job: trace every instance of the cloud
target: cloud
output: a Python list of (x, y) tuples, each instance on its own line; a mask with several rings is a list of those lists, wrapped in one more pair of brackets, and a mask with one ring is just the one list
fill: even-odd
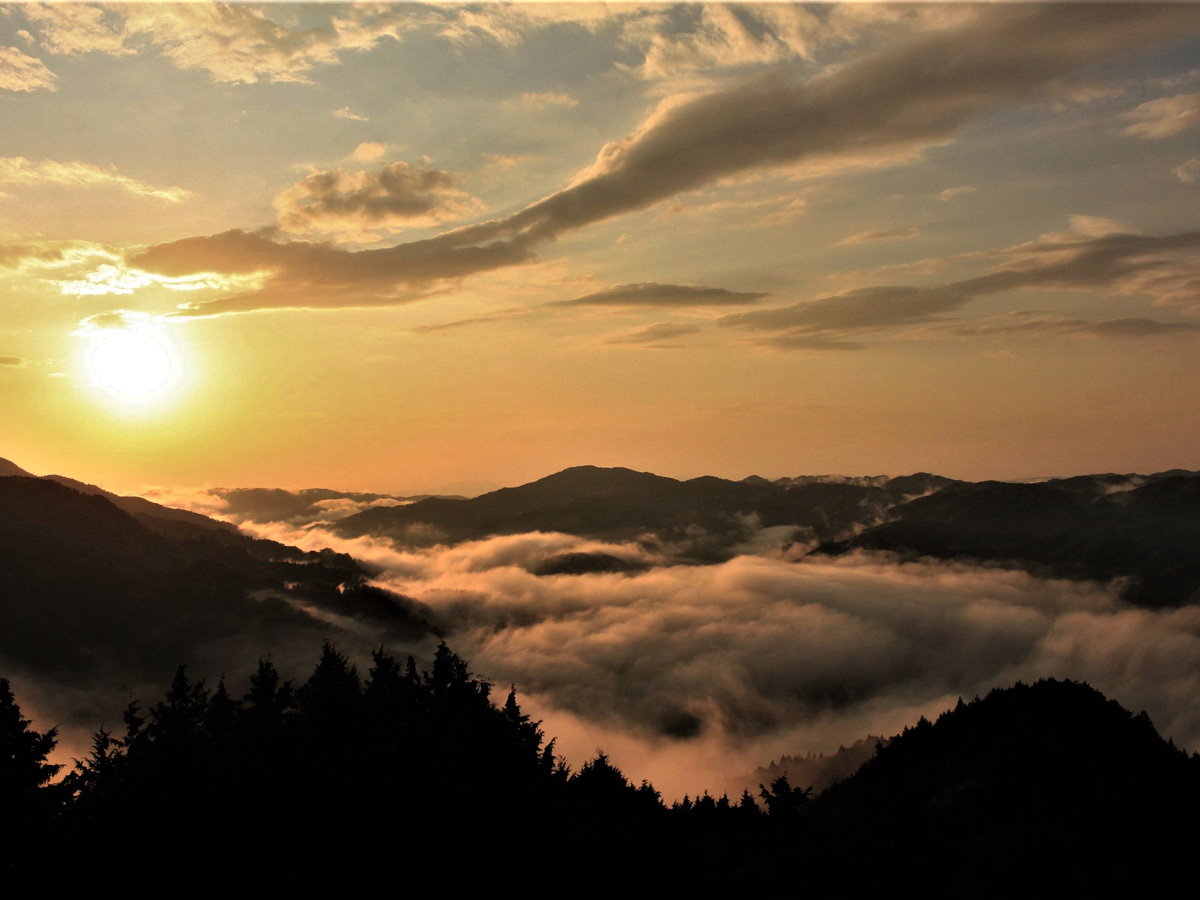
[(417, 333), (428, 334), (460, 329), (460, 328), (484, 324), (488, 324), (518, 316), (528, 315), (531, 311), (529, 307), (511, 307), (488, 314), (440, 323), (415, 326), (409, 330)]
[[(786, 333), (769, 341), (775, 347), (801, 349), (809, 349), (808, 340), (835, 340), (845, 336), (901, 326), (932, 322), (958, 310), (974, 299), (1005, 291), (1024, 289), (1097, 290), (1114, 295), (1147, 295), (1160, 305), (1182, 305), (1191, 309), (1200, 304), (1200, 230), (1158, 237), (1107, 232), (1107, 221), (1083, 217), (1078, 224), (1101, 233), (1098, 237), (1069, 234), (1051, 235), (997, 253), (1005, 260), (986, 275), (934, 287), (882, 286), (859, 288), (779, 308), (729, 314), (718, 320), (718, 325)], [(1124, 325), (1095, 325), (1104, 333), (1150, 328), (1129, 324), (1141, 320), (1120, 320)]]
[[(1200, 608), (1156, 612), (1128, 608), (1108, 586), (1036, 578), (1022, 572), (952, 564), (898, 563), (884, 556), (789, 560), (765, 534), (759, 550), (713, 566), (674, 566), (637, 544), (600, 543), (566, 535), (533, 533), (412, 552), (377, 542), (330, 542), (333, 549), (363, 555), (384, 569), (380, 582), (427, 605), (450, 642), (478, 671), (502, 684), (513, 682), (576, 764), (602, 745), (628, 773), (649, 778), (669, 795), (723, 788), (722, 780), (786, 752), (827, 751), (871, 733), (886, 734), (996, 686), (1048, 676), (1085, 679), (1129, 707), (1148, 709), (1160, 728), (1188, 747), (1200, 745), (1200, 717), (1192, 701), (1200, 684)], [(549, 561), (569, 554), (607, 554), (629, 565), (628, 572), (538, 576)], [(305, 547), (316, 548), (329, 536), (310, 529)]]
[(237, 4), (131, 4), (118, 7), (104, 7), (79, 4), (34, 4), (22, 10), (41, 46), (49, 52), (64, 55), (91, 53), (128, 56), (148, 44), (181, 69), (205, 71), (213, 80), (226, 83), (283, 82), (309, 82), (308, 74), (315, 66), (338, 64), (341, 51), (368, 49), (386, 37), (399, 37), (400, 23), (396, 20), (364, 22), (349, 28), (354, 15), (334, 16), (328, 24), (306, 29), (294, 29), (272, 19), (268, 12)]
[(88, 241), (32, 241), (0, 236), (0, 268), (20, 270), (58, 270), (80, 265), (88, 267), (115, 262), (121, 260), (121, 251)]
[(1095, 321), (1084, 320), (1041, 311), (1016, 311), (986, 318), (975, 322), (933, 326), (909, 333), (909, 337), (949, 335), (956, 337), (998, 337), (1021, 336), (1033, 337), (1074, 334), (1119, 338), (1150, 338), (1200, 335), (1200, 323), (1184, 322), (1167, 322), (1135, 317)]
[[(213, 301), (196, 315), (277, 307), (322, 307), (407, 301), (458, 277), (532, 259), (534, 247), (570, 231), (642, 209), (733, 176), (803, 164), (817, 169), (915, 159), (924, 148), (948, 142), (968, 123), (1004, 104), (1037, 99), (1047, 85), (1106, 58), (1174, 40), (1200, 27), (1200, 10), (1186, 5), (1140, 6), (996, 5), (973, 8), (965, 23), (936, 31), (810, 77), (799, 67), (785, 63), (727, 87), (664, 102), (630, 137), (603, 146), (594, 163), (564, 188), (507, 217), (460, 228), (437, 237), (383, 250), (333, 251), (321, 245), (293, 245), (288, 249), (240, 231), (162, 245), (141, 256), (142, 263), (180, 273), (186, 258), (212, 272), (226, 265), (219, 251), (236, 242), (240, 266), (255, 252), (254, 268), (272, 273), (263, 291)], [(312, 276), (318, 265), (337, 272), (338, 295), (322, 288), (334, 279)]]
[(121, 12), (114, 7), (88, 4), (67, 4), (33, 3), (22, 7), (23, 14), (38, 35), (39, 43), (47, 52), (58, 55), (73, 56), (94, 52), (112, 55), (130, 55), (137, 51), (125, 44), (129, 36), (123, 24)]
[(336, 117), (341, 118), (358, 121), (369, 121), (368, 117), (352, 112), (349, 107), (342, 107), (333, 111), (332, 115)]
[(749, 342), (762, 346), (783, 351), (854, 351), (866, 349), (866, 345), (822, 335), (812, 335), (792, 333), (785, 333), (766, 337), (753, 339)]
[(17, 47), (0, 47), (0, 89), (16, 92), (30, 92), (42, 89), (52, 91), (56, 90), (54, 73), (49, 70), (41, 60), (27, 55)]
[(559, 92), (527, 92), (521, 95), (521, 103), (525, 108), (536, 111), (543, 111), (554, 107), (571, 109), (578, 106), (579, 101), (568, 94)]
[(926, 288), (891, 286), (860, 288), (785, 307), (726, 315), (718, 320), (718, 325), (726, 327), (744, 327), (765, 330), (780, 330), (795, 329), (806, 332), (844, 331), (871, 329), (926, 322), (944, 313), (956, 310), (969, 299), (968, 291), (954, 284), (942, 287)]
[(872, 242), (898, 240), (910, 240), (920, 235), (920, 228), (913, 227), (864, 232), (853, 234), (837, 242), (834, 246), (846, 246)]
[(977, 189), (972, 186), (955, 186), (957, 187), (946, 188), (937, 195), (939, 200), (944, 201), (948, 201), (957, 196), (967, 194), (976, 193)]
[(346, 252), (326, 243), (279, 243), (262, 234), (235, 230), (208, 237), (189, 238), (134, 253), (129, 260), (130, 266), (159, 276), (181, 278), (203, 273), (254, 276), (263, 282), (262, 287), (182, 308), (179, 316), (208, 316), (275, 308), (335, 308), (353, 306), (391, 305), (420, 299), (443, 284), (450, 284), (473, 274), (527, 262), (534, 258), (527, 241), (509, 241), (461, 247), (452, 234), (382, 249)]
[(648, 283), (618, 285), (555, 304), (578, 306), (666, 306), (687, 307), (749, 304), (769, 295), (765, 293), (730, 291), (726, 289), (701, 286)]
[(679, 9), (665, 10), (659, 16), (630, 18), (624, 24), (624, 43), (642, 51), (645, 59), (635, 68), (640, 77), (653, 80), (677, 78), (701, 70), (710, 71), (716, 68), (731, 68), (776, 62), (789, 58), (809, 58), (816, 46), (834, 36), (838, 30), (806, 8), (787, 4), (753, 7), (748, 5), (699, 4)]
[[(633, 779), (648, 778), (670, 798), (707, 789), (741, 791), (736, 776), (785, 753), (826, 752), (870, 734), (889, 734), (997, 686), (1049, 676), (1086, 680), (1131, 709), (1147, 709), (1161, 731), (1189, 749), (1200, 747), (1200, 713), (1193, 702), (1200, 688), (1200, 606), (1165, 611), (1130, 608), (1118, 599), (1118, 586), (1037, 578), (1023, 572), (951, 563), (899, 562), (888, 556), (857, 553), (830, 560), (783, 548), (794, 529), (759, 529), (747, 538), (743, 555), (715, 565), (673, 565), (665, 549), (648, 542), (603, 542), (560, 533), (527, 533), (415, 550), (374, 538), (340, 539), (311, 521), (371, 503), (336, 498), (307, 507), (287, 522), (242, 523), (249, 533), (308, 549), (346, 552), (378, 568), (377, 582), (419, 602), (474, 671), (498, 684), (516, 683), (524, 709), (533, 713), (576, 766), (602, 746)], [(152, 499), (240, 520), (232, 509), (243, 492), (212, 490), (158, 493)], [(538, 575), (563, 569), (557, 562), (584, 558), (616, 560), (623, 571)], [(197, 678), (227, 670), (231, 654), (214, 651), (194, 661)], [(311, 666), (296, 646), (279, 644), (273, 651)], [(364, 653), (374, 636), (362, 633)]]
[(55, 185), (73, 187), (117, 187), (135, 196), (158, 199), (173, 203), (180, 203), (192, 196), (191, 192), (181, 187), (156, 188), (138, 180), (121, 174), (112, 169), (107, 169), (81, 162), (61, 162), (45, 159), (35, 162), (21, 156), (13, 157), (0, 157), (0, 185), (27, 186)]
[(1200, 157), (1196, 157), (1188, 160), (1172, 170), (1173, 174), (1182, 182), (1186, 184), (1194, 184), (1200, 181)]
[(1080, 328), (1081, 331), (1102, 336), (1125, 337), (1135, 338), (1180, 335), (1190, 335), (1200, 333), (1200, 324), (1187, 322), (1179, 323), (1170, 323), (1141, 318), (1123, 318), (1087, 323)]
[(607, 339), (605, 344), (626, 344), (649, 345), (660, 347), (673, 347), (681, 345), (664, 343), (676, 338), (697, 333), (701, 330), (699, 326), (686, 324), (666, 323), (656, 323), (645, 328)]
[(355, 160), (362, 161), (372, 161), (380, 159), (386, 154), (387, 149), (387, 145), (376, 142), (365, 142), (358, 144), (352, 155)]
[(129, 295), (152, 284), (176, 291), (191, 291), (206, 289), (227, 291), (255, 284), (254, 276), (221, 275), (214, 273), (199, 273), (176, 277), (168, 277), (128, 267), (125, 261), (125, 252), (117, 248), (89, 241), (36, 240), (32, 241), (0, 237), (0, 269), (6, 269), (23, 276), (40, 279), (61, 293), (74, 296)]
[(0, 356), (0, 366), (10, 366), (15, 367), (24, 365), (25, 360), (20, 357)]
[(1124, 129), (1123, 134), (1144, 139), (1160, 139), (1169, 137), (1200, 125), (1200, 93), (1191, 93), (1148, 101), (1125, 113), (1122, 118), (1133, 122)]
[[(418, 169), (405, 162), (392, 162), (373, 172), (349, 172), (343, 169), (314, 172), (280, 193), (273, 202), (279, 228), (293, 234), (342, 231), (357, 232), (379, 229), (395, 232), (407, 227), (426, 226), (471, 215), (483, 209), (482, 202), (456, 187), (456, 178), (449, 173), (434, 169)], [(355, 153), (356, 159), (373, 159), (383, 155), (385, 148), (380, 144), (360, 144)]]

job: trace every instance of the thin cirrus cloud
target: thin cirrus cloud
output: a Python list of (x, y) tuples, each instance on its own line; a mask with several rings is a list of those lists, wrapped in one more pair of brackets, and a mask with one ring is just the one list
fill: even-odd
[(938, 337), (944, 335), (963, 337), (1051, 336), (1065, 334), (1076, 334), (1120, 338), (1145, 338), (1200, 335), (1200, 323), (1186, 322), (1165, 322), (1139, 317), (1132, 317), (1095, 321), (1079, 319), (1044, 311), (1013, 311), (972, 322), (930, 326), (913, 334), (917, 337)]
[(736, 292), (721, 288), (692, 285), (649, 283), (622, 284), (554, 304), (564, 306), (668, 307), (691, 307), (753, 304), (769, 294), (756, 292)]
[[(1142, 295), (1151, 297), (1158, 306), (1183, 306), (1187, 312), (1200, 308), (1200, 230), (1164, 236), (1149, 236), (1117, 233), (1094, 236), (1053, 235), (1002, 251), (1003, 263), (984, 276), (931, 287), (885, 285), (859, 288), (784, 307), (728, 314), (717, 321), (719, 326), (777, 333), (761, 342), (780, 349), (850, 349), (843, 344), (848, 336), (891, 328), (934, 322), (959, 310), (972, 300), (1004, 291), (1036, 288), (1058, 290), (1102, 290), (1115, 295)], [(1097, 334), (1145, 335), (1173, 329), (1131, 324), (1151, 320), (1112, 320), (1125, 324), (1092, 325)]]
[(1194, 184), (1200, 181), (1200, 158), (1192, 158), (1172, 169), (1172, 173), (1182, 182), (1186, 184)]
[[(463, 227), (430, 239), (386, 249), (346, 252), (319, 245), (280, 245), (252, 232), (234, 231), (161, 245), (133, 258), (130, 263), (178, 273), (189, 265), (220, 272), (232, 250), (236, 266), (250, 265), (270, 275), (261, 290), (194, 305), (186, 314), (207, 315), (282, 307), (324, 307), (403, 302), (473, 273), (532, 260), (535, 247), (576, 229), (639, 210), (734, 175), (803, 163), (822, 166), (914, 158), (923, 148), (948, 142), (965, 125), (1003, 104), (1035, 100), (1047, 85), (1104, 58), (1166, 43), (1200, 26), (1200, 9), (1185, 5), (1080, 7), (1066, 5), (982, 7), (966, 24), (925, 35), (808, 79), (798, 68), (786, 63), (743, 81), (682, 101), (664, 103), (630, 137), (607, 144), (571, 185), (506, 217)], [(318, 259), (326, 274), (312, 277)]]
[(834, 246), (851, 246), (859, 244), (887, 241), (909, 240), (920, 236), (920, 229), (916, 227), (900, 228), (862, 232), (850, 235), (837, 242)]
[(696, 325), (677, 323), (658, 323), (621, 335), (608, 338), (604, 343), (615, 345), (645, 345), (659, 347), (675, 347), (683, 345), (666, 343), (682, 337), (697, 333), (702, 329)]
[(0, 47), (0, 89), (15, 92), (30, 92), (38, 90), (56, 91), (55, 76), (41, 60), (26, 54), (16, 47)]
[(0, 186), (32, 187), (50, 185), (87, 188), (96, 187), (116, 187), (135, 196), (151, 198), (179, 204), (192, 196), (191, 192), (181, 187), (158, 188), (112, 170), (81, 162), (61, 162), (47, 159), (32, 161), (22, 156), (10, 157), (0, 157)]
[(1123, 118), (1132, 123), (1124, 129), (1123, 134), (1144, 139), (1161, 139), (1170, 137), (1200, 125), (1200, 92), (1156, 99), (1143, 103), (1124, 114)]

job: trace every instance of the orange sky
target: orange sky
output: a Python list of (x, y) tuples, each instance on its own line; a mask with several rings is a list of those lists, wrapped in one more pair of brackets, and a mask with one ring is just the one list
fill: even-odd
[(1197, 467), (1200, 135), (1200, 9), (1193, 5), (937, 5), (429, 6), (68, 4), (0, 6), (0, 455), (36, 473), (59, 472), (127, 492), (162, 485), (257, 485), (415, 491), (466, 479), (516, 484), (573, 464), (622, 465), (678, 477), (930, 471), (972, 479)]

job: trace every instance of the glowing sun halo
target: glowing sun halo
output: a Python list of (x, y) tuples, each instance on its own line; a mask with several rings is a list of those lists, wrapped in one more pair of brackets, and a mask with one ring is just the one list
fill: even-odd
[(88, 367), (93, 383), (125, 402), (144, 402), (160, 396), (170, 388), (177, 374), (177, 367), (169, 347), (158, 337), (146, 330), (111, 329), (100, 332), (88, 354)]

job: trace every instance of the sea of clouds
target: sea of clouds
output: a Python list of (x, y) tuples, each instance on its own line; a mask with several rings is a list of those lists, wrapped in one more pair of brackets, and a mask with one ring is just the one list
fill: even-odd
[[(1152, 611), (1128, 606), (1117, 598), (1118, 585), (1039, 578), (1021, 571), (932, 561), (902, 562), (885, 555), (862, 553), (833, 558), (780, 549), (769, 529), (728, 562), (709, 565), (674, 564), (652, 543), (604, 543), (560, 533), (526, 533), (413, 551), (371, 537), (345, 541), (320, 527), (245, 523), (252, 533), (315, 550), (327, 546), (353, 555), (377, 569), (374, 583), (420, 601), (456, 651), (503, 692), (514, 683), (523, 702), (575, 768), (602, 748), (632, 780), (649, 779), (668, 799), (703, 791), (741, 791), (745, 773), (784, 754), (831, 752), (869, 734), (889, 735), (993, 688), (1050, 676), (1086, 681), (1133, 711), (1147, 710), (1162, 734), (1191, 750), (1200, 746), (1200, 607)], [(626, 573), (538, 575), (547, 560), (566, 553), (603, 553), (631, 564)]]

